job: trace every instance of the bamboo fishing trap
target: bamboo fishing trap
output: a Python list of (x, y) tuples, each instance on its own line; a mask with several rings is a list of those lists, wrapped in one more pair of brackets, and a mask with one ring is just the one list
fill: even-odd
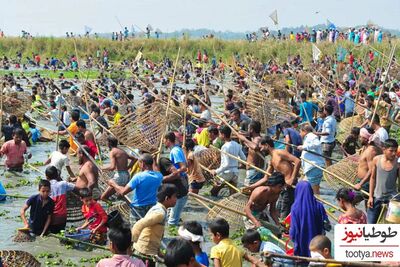
[[(215, 169), (219, 167), (220, 166), (221, 158), (221, 153), (217, 149), (211, 148), (207, 148), (195, 153), (195, 156), (200, 164), (204, 166), (209, 169)], [(205, 178), (209, 181), (213, 179), (213, 176), (207, 171), (203, 169), (202, 168), (202, 172)]]
[(19, 92), (20, 93), (14, 92), (4, 96), (3, 103), (3, 109), (5, 113), (16, 115), (18, 117), (22, 117), (26, 112), (30, 110), (32, 102), (31, 97), (30, 95), (25, 93)]
[(119, 124), (111, 128), (110, 130), (122, 144), (132, 147), (138, 148), (139, 150), (148, 152), (149, 153), (153, 153), (157, 152), (163, 135), (167, 125), (167, 118), (165, 118), (165, 109), (158, 103), (152, 103), (152, 105), (147, 107), (146, 106), (138, 108), (134, 113), (130, 114), (122, 119)]
[(239, 229), (244, 227), (244, 221), (243, 216), (239, 213), (244, 213), (244, 209), (248, 201), (248, 197), (245, 195), (240, 193), (236, 193), (223, 199), (218, 202), (219, 204), (239, 212), (235, 212), (216, 206), (210, 209), (207, 215), (207, 220), (212, 220), (216, 218), (222, 218), (226, 220), (233, 229)]
[(286, 120), (290, 121), (295, 118), (291, 111), (288, 107), (280, 103), (276, 100), (270, 98), (265, 92), (261, 91), (250, 91), (246, 98), (246, 104), (250, 117), (254, 120), (260, 121), (263, 131)]
[(342, 144), (343, 144), (346, 138), (350, 135), (352, 127), (357, 127), (361, 126), (364, 121), (363, 117), (361, 115), (357, 115), (355, 116), (346, 118), (340, 121), (337, 128), (336, 139)]
[(39, 261), (31, 254), (27, 252), (18, 250), (0, 250), (0, 253), (1, 261), (4, 265), (5, 266), (11, 266), (9, 267), (15, 266), (36, 267), (40, 267), (41, 265)]
[(348, 184), (341, 181), (334, 176), (328, 173), (329, 172), (341, 178), (354, 185), (357, 179), (357, 174), (358, 162), (359, 158), (356, 154), (345, 158), (334, 164), (326, 168), (328, 172), (324, 172), (323, 175), (324, 178), (331, 187), (336, 190), (340, 189), (342, 187), (348, 187)]

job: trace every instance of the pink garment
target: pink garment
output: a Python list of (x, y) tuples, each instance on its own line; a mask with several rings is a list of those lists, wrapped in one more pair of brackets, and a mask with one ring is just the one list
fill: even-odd
[(134, 258), (129, 257), (131, 256), (125, 255), (119, 255), (115, 254), (112, 258), (103, 259), (98, 262), (96, 266), (97, 267), (145, 267), (145, 265), (141, 260)]
[(18, 145), (15, 144), (14, 140), (10, 140), (6, 142), (5, 142), (1, 148), (1, 153), (2, 155), (6, 155), (7, 158), (5, 163), (8, 168), (15, 167), (21, 167), (24, 163), (24, 156), (23, 156), (27, 151), (26, 143), (23, 141)]

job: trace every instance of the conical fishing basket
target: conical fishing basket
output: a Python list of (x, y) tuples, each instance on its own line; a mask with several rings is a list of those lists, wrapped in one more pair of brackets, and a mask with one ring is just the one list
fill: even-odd
[(302, 72), (302, 73), (297, 74), (296, 78), (297, 84), (298, 87), (302, 87), (307, 88), (311, 86), (313, 82), (313, 80), (311, 76), (307, 74)]
[(52, 140), (54, 139), (54, 135), (48, 130), (44, 128), (40, 128), (41, 136), (47, 139)]
[(112, 132), (122, 144), (150, 153), (154, 153), (158, 151), (159, 145), (166, 128), (167, 120), (165, 117), (165, 112), (163, 108), (160, 104), (154, 103), (150, 106), (146, 107), (142, 107), (120, 121), (120, 124), (110, 129)]
[[(103, 193), (108, 187), (107, 181), (113, 178), (113, 176), (114, 172), (110, 171), (104, 171), (99, 174), (98, 185), (99, 190)], [(114, 201), (118, 200), (118, 198), (117, 194), (114, 194), (108, 198), (110, 201)]]
[(79, 196), (72, 192), (67, 192), (67, 222), (71, 223), (80, 222), (84, 220), (84, 217), (82, 211), (82, 201), (81, 201)]
[(29, 94), (23, 93), (18, 93), (14, 92), (9, 95), (4, 96), (3, 103), (3, 109), (5, 113), (16, 115), (18, 117), (22, 117), (26, 112), (30, 110), (32, 102), (31, 97)]
[(18, 229), (16, 234), (13, 239), (13, 242), (21, 243), (24, 242), (32, 242), (34, 241), (34, 237), (31, 236), (29, 230), (22, 230)]
[(31, 254), (27, 252), (23, 251), (15, 250), (0, 250), (0, 254), (1, 260), (4, 266), (14, 267), (18, 267), (22, 266), (27, 267), (40, 267), (41, 265), (39, 261)]
[[(358, 161), (359, 159), (358, 155), (354, 155), (343, 159), (340, 161), (326, 168), (326, 170), (333, 174), (350, 183), (353, 185), (356, 184), (357, 176)], [(340, 189), (342, 187), (349, 187), (349, 185), (332, 175), (324, 171), (323, 176), (324, 178), (330, 186), (336, 190)]]
[(282, 89), (286, 87), (287, 85), (287, 80), (289, 76), (286, 74), (272, 74), (270, 75), (264, 75), (263, 80), (264, 78), (265, 83), (271, 87), (278, 89)]
[(269, 128), (278, 124), (286, 120), (291, 121), (294, 117), (289, 108), (275, 100), (268, 97), (267, 93), (260, 91), (250, 91), (246, 98), (246, 104), (248, 112), (251, 118), (260, 122), (262, 127), (262, 132)]
[[(208, 148), (206, 149), (205, 149), (195, 153), (194, 155), (197, 159), (199, 163), (200, 164), (207, 168), (211, 170), (219, 167), (221, 162), (221, 152), (214, 148)], [(203, 169), (202, 168), (202, 172), (204, 176), (207, 180), (212, 180), (213, 176), (207, 171)]]
[(346, 118), (340, 121), (337, 128), (336, 139), (342, 144), (343, 144), (346, 138), (350, 135), (352, 127), (357, 127), (361, 126), (364, 121), (363, 117), (359, 115), (357, 115), (355, 116)]
[(108, 208), (107, 213), (108, 214), (115, 210), (118, 210), (122, 216), (125, 221), (128, 222), (130, 221), (131, 209), (127, 203), (122, 201), (116, 203), (112, 206)]
[[(207, 220), (212, 220), (216, 218), (222, 218), (226, 220), (229, 224), (232, 229), (239, 229), (244, 227), (243, 215), (217, 206), (215, 206), (207, 213)], [(242, 213), (244, 212), (244, 209), (248, 201), (248, 196), (244, 195), (240, 193), (236, 193), (232, 195), (219, 201), (218, 203), (224, 206)]]

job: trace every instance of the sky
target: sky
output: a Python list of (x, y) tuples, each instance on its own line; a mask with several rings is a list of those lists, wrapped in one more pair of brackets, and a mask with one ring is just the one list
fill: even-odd
[[(154, 29), (158, 28), (164, 32), (170, 32), (183, 29), (196, 29), (205, 28), (213, 30), (241, 32), (251, 30), (256, 30), (266, 25), (272, 29), (304, 25), (310, 26), (323, 23), (328, 19), (338, 26), (352, 26), (365, 24), (369, 20), (383, 27), (391, 29), (400, 29), (400, 0), (240, 0), (99, 0), (0, 0), (1, 8), (0, 27), (6, 34), (15, 36), (20, 34), (23, 29), (34, 35), (61, 36), (68, 31), (77, 34), (83, 34), (85, 24), (93, 29), (92, 33), (97, 32), (102, 33), (122, 30), (121, 26), (131, 28), (132, 24), (137, 32), (143, 30), (149, 23)], [(278, 27), (274, 26), (269, 16), (276, 8), (279, 22)]]

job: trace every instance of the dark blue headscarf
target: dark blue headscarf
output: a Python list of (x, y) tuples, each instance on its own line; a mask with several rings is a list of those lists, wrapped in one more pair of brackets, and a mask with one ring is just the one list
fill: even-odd
[(327, 218), (325, 210), (322, 204), (317, 201), (313, 194), (311, 185), (305, 181), (301, 181), (296, 185), (295, 194), (295, 200), (291, 208), (291, 212), (290, 237), (294, 244), (294, 255), (301, 256), (310, 257), (309, 243), (317, 235), (323, 234), (324, 230), (323, 228), (325, 219)]

